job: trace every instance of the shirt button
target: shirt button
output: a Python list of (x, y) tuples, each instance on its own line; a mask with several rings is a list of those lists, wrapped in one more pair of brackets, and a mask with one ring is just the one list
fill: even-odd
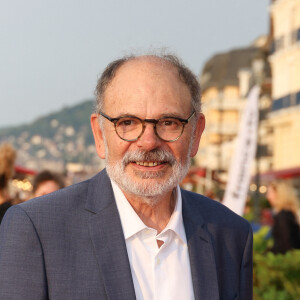
[(156, 264), (159, 265), (161, 261), (160, 262), (160, 258), (157, 258), (156, 260)]

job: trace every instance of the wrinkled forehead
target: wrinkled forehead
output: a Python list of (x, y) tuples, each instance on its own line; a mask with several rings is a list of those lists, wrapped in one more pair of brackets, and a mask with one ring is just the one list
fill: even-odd
[(185, 99), (188, 99), (186, 104), (190, 107), (191, 99), (190, 92), (188, 86), (181, 80), (176, 67), (170, 62), (158, 57), (148, 56), (138, 57), (123, 64), (117, 71), (114, 77), (108, 85), (104, 94), (104, 107), (112, 98), (116, 101), (124, 97), (129, 98), (139, 94), (146, 94), (146, 93), (155, 95), (165, 93), (167, 99), (168, 99), (167, 95)]

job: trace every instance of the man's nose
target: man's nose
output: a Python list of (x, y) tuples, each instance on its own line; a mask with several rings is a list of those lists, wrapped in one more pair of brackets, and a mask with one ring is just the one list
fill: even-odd
[(156, 135), (154, 125), (155, 127), (155, 125), (151, 123), (147, 123), (146, 122), (144, 131), (142, 135), (137, 141), (137, 146), (146, 150), (151, 150), (156, 148), (161, 144), (162, 140)]

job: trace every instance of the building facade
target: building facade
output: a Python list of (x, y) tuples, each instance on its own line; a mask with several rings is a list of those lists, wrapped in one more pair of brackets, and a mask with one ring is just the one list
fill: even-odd
[(273, 130), (274, 135), (273, 152), (273, 167), (274, 171), (286, 171), (287, 175), (290, 169), (291, 176), (298, 168), (300, 173), (300, 78), (300, 0), (278, 0), (271, 3), (270, 11), (272, 47), (272, 51), (269, 57), (272, 73), (272, 108), (269, 117)]
[(203, 135), (199, 151), (196, 157), (196, 163), (205, 169), (205, 177), (198, 181), (202, 188), (199, 192), (215, 190), (217, 198), (221, 199), (223, 190), (228, 179), (228, 173), (232, 157), (234, 153), (240, 121), (248, 94), (253, 85), (258, 84), (261, 86), (261, 96), (259, 102), (260, 110), (259, 143), (258, 150), (259, 158), (253, 166), (253, 175), (258, 168), (261, 173), (267, 171), (272, 167), (271, 158), (271, 151), (268, 142), (270, 142), (270, 127), (266, 116), (270, 109), (271, 103), (271, 99), (270, 95), (271, 89), (270, 69), (267, 59), (267, 52), (265, 48), (267, 41), (267, 37), (261, 37), (248, 47), (239, 49), (235, 49), (225, 53), (218, 54), (213, 57), (206, 63), (201, 76), (200, 81), (202, 88), (203, 111), (206, 117), (206, 128)]

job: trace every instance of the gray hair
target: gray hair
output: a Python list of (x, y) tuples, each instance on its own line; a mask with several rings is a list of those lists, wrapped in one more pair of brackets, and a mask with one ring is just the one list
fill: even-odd
[[(152, 57), (161, 59), (166, 62), (169, 63), (176, 68), (179, 76), (183, 83), (187, 85), (192, 96), (191, 103), (196, 113), (201, 113), (201, 92), (200, 85), (197, 78), (189, 68), (185, 66), (183, 62), (176, 56), (172, 54), (165, 54), (161, 55), (153, 54)], [(130, 56), (125, 56), (112, 62), (107, 66), (99, 79), (95, 90), (96, 102), (95, 112), (98, 113), (103, 110), (104, 102), (104, 95), (107, 88), (115, 76), (119, 68), (127, 62), (138, 58), (141, 56), (132, 55), (128, 55)]]

